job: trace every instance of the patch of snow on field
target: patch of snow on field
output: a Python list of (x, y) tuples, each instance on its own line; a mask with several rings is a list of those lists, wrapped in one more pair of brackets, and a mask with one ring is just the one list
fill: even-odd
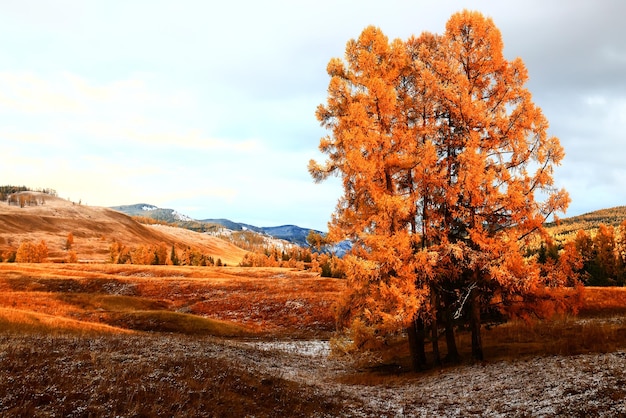
[(330, 345), (328, 341), (318, 340), (288, 340), (286, 341), (268, 341), (248, 343), (250, 346), (262, 351), (280, 351), (286, 353), (310, 357), (328, 357), (330, 354)]

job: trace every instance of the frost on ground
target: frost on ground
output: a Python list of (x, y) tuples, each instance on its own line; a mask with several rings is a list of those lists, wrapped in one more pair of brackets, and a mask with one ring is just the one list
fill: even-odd
[(339, 377), (346, 373), (346, 365), (328, 357), (330, 351), (327, 341), (278, 341), (247, 343), (257, 350), (256, 366), (265, 372), (308, 385), (316, 386), (329, 397), (342, 397), (350, 404), (351, 416), (447, 416), (451, 417), (482, 416), (502, 417), (509, 416), (604, 416), (609, 417), (626, 416), (626, 353), (591, 354), (565, 357), (544, 357), (508, 362), (483, 363), (436, 370), (424, 375), (414, 374), (399, 378), (390, 377), (388, 384), (371, 386), (340, 383)]
[[(524, 360), (489, 362), (438, 369), (422, 374), (408, 373), (378, 377), (375, 384), (354, 384), (349, 377), (359, 373), (346, 362), (331, 356), (328, 342), (317, 340), (262, 340), (248, 341), (213, 338), (188, 338), (172, 335), (145, 335), (110, 337), (13, 337), (0, 335), (0, 389), (0, 416), (8, 416), (17, 408), (22, 415), (51, 416), (139, 416), (216, 416), (240, 416), (243, 409), (252, 416), (441, 417), (485, 416), (489, 417), (522, 416), (604, 417), (626, 416), (626, 352), (529, 358)], [(248, 403), (235, 412), (225, 406), (231, 393), (235, 393)], [(129, 404), (137, 409), (127, 410)]]
[(397, 414), (460, 416), (476, 415), (487, 416), (626, 416), (626, 393), (624, 372), (626, 364), (626, 353), (586, 355), (564, 358), (556, 357), (538, 358), (522, 361), (475, 365), (446, 370), (398, 387), (393, 396), (394, 402), (385, 403), (383, 399), (372, 398), (374, 403), (378, 402), (391, 407), (389, 412)]
[(263, 351), (270, 351), (275, 350), (287, 353), (294, 354), (301, 356), (325, 358), (329, 356), (331, 352), (329, 342), (321, 340), (293, 340), (291, 341), (264, 341), (248, 343), (249, 346)]

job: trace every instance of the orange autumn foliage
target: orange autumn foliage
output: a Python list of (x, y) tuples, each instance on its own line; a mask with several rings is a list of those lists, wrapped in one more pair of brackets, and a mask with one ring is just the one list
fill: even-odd
[(28, 241), (21, 243), (17, 250), (15, 258), (15, 262), (22, 263), (42, 263), (46, 261), (48, 257), (48, 248), (46, 242), (42, 240), (36, 244), (32, 242)]
[(520, 255), (525, 238), (540, 229), (549, 216), (565, 210), (570, 200), (566, 191), (555, 189), (552, 173), (565, 154), (557, 138), (547, 135), (548, 122), (524, 85), (529, 75), (521, 59), (505, 60), (501, 35), (493, 21), (476, 12), (463, 11), (450, 17), (443, 35), (427, 33), (405, 40), (389, 40), (379, 28), (369, 27), (346, 45), (345, 60), (332, 58), (327, 68), (330, 79), (327, 104), (318, 106), (317, 118), (331, 133), (320, 140), (320, 149), (328, 158), (323, 164), (311, 160), (308, 170), (317, 182), (335, 174), (341, 177), (344, 191), (329, 226), (331, 239), (349, 238), (355, 242), (352, 256), (346, 259), (347, 290), (339, 316), (344, 326), (352, 330), (356, 346), (375, 347), (407, 328), (413, 356), (419, 356), (420, 333), (428, 323), (446, 320), (446, 327), (452, 328), (450, 309), (459, 305), (456, 318), (464, 317), (471, 324), (473, 356), (483, 358), (480, 337), (480, 314), (495, 297), (516, 299), (549, 283), (530, 283), (542, 279), (534, 262)]

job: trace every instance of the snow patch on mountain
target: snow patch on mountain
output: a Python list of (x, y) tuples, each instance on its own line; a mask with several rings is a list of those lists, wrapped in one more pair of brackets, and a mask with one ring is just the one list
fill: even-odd
[(172, 211), (172, 216), (176, 219), (180, 221), (190, 222), (195, 220), (194, 219), (175, 210)]

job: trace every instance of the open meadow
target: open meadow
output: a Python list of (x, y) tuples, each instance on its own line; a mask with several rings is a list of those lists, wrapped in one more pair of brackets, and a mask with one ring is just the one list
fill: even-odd
[[(579, 316), (529, 324), (514, 322), (484, 330), (486, 362), (446, 365), (419, 373), (411, 373), (406, 343), (390, 347), (380, 366), (330, 353), (335, 326), (332, 304), (345, 286), (344, 280), (325, 278), (310, 272), (272, 268), (145, 266), (98, 264), (1, 264), (0, 269), (0, 416), (341, 416), (626, 416), (626, 290), (622, 288), (587, 288)], [(469, 337), (460, 332), (461, 341)]]

